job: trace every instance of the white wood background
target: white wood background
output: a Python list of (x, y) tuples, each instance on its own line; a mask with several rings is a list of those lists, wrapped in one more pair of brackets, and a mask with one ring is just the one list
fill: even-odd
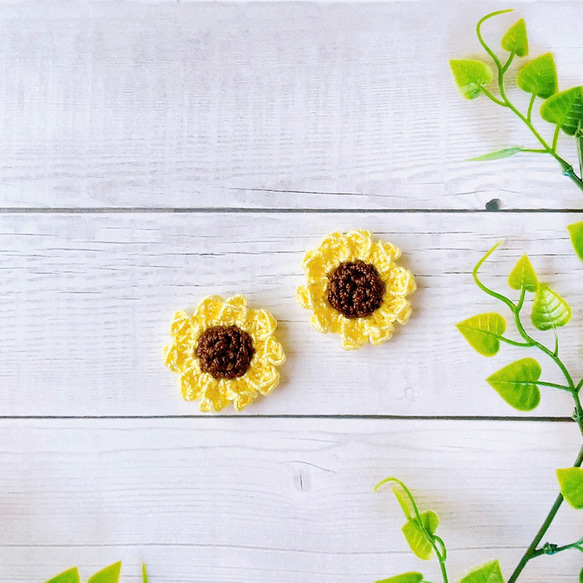
[[(560, 334), (566, 361), (582, 376), (583, 267), (570, 249), (565, 226), (581, 218), (583, 198), (549, 160), (526, 156), (485, 164), (466, 162), (469, 157), (498, 148), (532, 143), (514, 121), (487, 103), (462, 101), (451, 82), (447, 59), (478, 53), (472, 30), (480, 15), (508, 5), (490, 2), (236, 3), (56, 1), (0, 1), (0, 583), (37, 583), (76, 563), (85, 576), (109, 563), (124, 559), (124, 582), (137, 583), (140, 561), (148, 562), (152, 583), (365, 583), (406, 570), (421, 570), (437, 581), (436, 567), (413, 558), (400, 534), (401, 515), (389, 493), (372, 494), (374, 483), (390, 474), (404, 478), (424, 505), (440, 512), (454, 580), (473, 564), (498, 557), (508, 575), (556, 496), (555, 468), (571, 464), (580, 440), (566, 395), (544, 393), (542, 407), (525, 417), (508, 408), (482, 379), (525, 352), (504, 347), (497, 359), (485, 359), (470, 350), (453, 326), (468, 315), (499, 308), (473, 286), (469, 272), (478, 258), (501, 237), (507, 242), (483, 273), (496, 286), (505, 287), (505, 275), (522, 252), (529, 253), (538, 271), (574, 304), (574, 324)], [(276, 314), (288, 357), (277, 393), (238, 414), (204, 415), (178, 397), (175, 377), (162, 366), (161, 351), (174, 310), (193, 308), (202, 295), (240, 293)], [(293, 295), (302, 278), (301, 258), (327, 231), (365, 227), (403, 247), (403, 262), (418, 276), (413, 318), (387, 345), (343, 353), (337, 338), (317, 335)], [(514, 5), (528, 23), (533, 54), (553, 49), (564, 86), (583, 81), (583, 2), (522, 0)], [(574, 582), (581, 556), (566, 554), (533, 562), (523, 577), (524, 583)], [(564, 508), (548, 540), (567, 543), (581, 534), (581, 516)], [(496, 198), (504, 212), (484, 213), (485, 205)], [(552, 381), (556, 372), (543, 360), (544, 377)], [(504, 29), (492, 23), (494, 37)]]

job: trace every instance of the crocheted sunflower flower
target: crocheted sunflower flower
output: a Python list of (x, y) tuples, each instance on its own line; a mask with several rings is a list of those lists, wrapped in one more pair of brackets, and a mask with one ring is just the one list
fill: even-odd
[(358, 349), (369, 340), (374, 346), (391, 339), (395, 322), (404, 325), (410, 317), (411, 307), (407, 297), (416, 290), (415, 279), (411, 272), (396, 263), (401, 253), (400, 249), (386, 241), (374, 241), (369, 231), (356, 230), (346, 233), (333, 233), (325, 237), (319, 247), (306, 253), (303, 262), (308, 284), (299, 287), (296, 294), (297, 300), (304, 308), (312, 310), (311, 323), (316, 330), (323, 333), (340, 333), (343, 348), (347, 350)]
[(183, 398), (190, 401), (200, 398), (200, 410), (206, 412), (213, 410), (220, 411), (230, 403), (239, 411), (254, 401), (259, 394), (268, 396), (279, 383), (279, 372), (276, 368), (284, 363), (285, 357), (282, 346), (274, 336), (277, 325), (275, 318), (266, 310), (251, 310), (247, 308), (245, 297), (238, 295), (225, 300), (218, 296), (210, 296), (203, 299), (191, 316), (183, 311), (177, 312), (171, 325), (172, 343), (165, 347), (165, 363), (172, 371), (180, 374), (180, 387)]

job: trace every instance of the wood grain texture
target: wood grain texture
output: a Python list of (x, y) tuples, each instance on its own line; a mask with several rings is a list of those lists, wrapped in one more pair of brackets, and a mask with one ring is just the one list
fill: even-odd
[[(0, 207), (209, 207), (478, 209), (497, 197), (505, 208), (582, 208), (581, 193), (563, 177), (553, 161), (533, 155), (484, 164), (466, 162), (466, 158), (511, 145), (532, 146), (532, 140), (506, 112), (484, 101), (466, 102), (455, 92), (447, 60), (480, 54), (472, 31), (479, 17), (505, 3), (440, 1), (436, 2), (308, 3), (84, 2), (3, 3), (0, 7), (0, 185)], [(583, 38), (580, 32), (583, 3), (561, 1), (561, 18), (555, 17), (556, 2), (519, 2), (519, 14), (527, 18), (533, 56), (554, 49), (563, 86), (581, 84)], [(489, 25), (488, 36), (496, 40), (517, 15)]]
[[(575, 376), (581, 377), (581, 276), (583, 268), (571, 248), (565, 226), (575, 218), (564, 214), (539, 215), (486, 213), (477, 215), (248, 213), (130, 214), (12, 215), (0, 219), (0, 392), (3, 415), (138, 415), (197, 414), (197, 405), (183, 402), (177, 394), (177, 378), (162, 365), (162, 346), (169, 341), (168, 326), (176, 309), (192, 310), (204, 295), (246, 293), (252, 306), (269, 308), (280, 321), (279, 335), (288, 355), (280, 387), (272, 397), (260, 400), (244, 412), (252, 414), (443, 415), (511, 415), (516, 413), (482, 380), (512, 360), (535, 354), (505, 346), (495, 360), (475, 354), (455, 328), (455, 323), (478, 313), (501, 310), (501, 306), (478, 290), (471, 278), (471, 269), (484, 252), (506, 235), (509, 242), (484, 269), (484, 279), (497, 289), (509, 291), (505, 278), (523, 252), (528, 252), (542, 279), (553, 285), (574, 306), (573, 324), (560, 331), (562, 355)], [(319, 334), (309, 326), (309, 314), (295, 302), (295, 288), (305, 280), (300, 264), (305, 250), (316, 247), (325, 233), (352, 228), (369, 228), (379, 237), (393, 242), (404, 250), (403, 263), (416, 273), (419, 289), (413, 297), (414, 316), (388, 343), (354, 352), (342, 351), (338, 336)], [(536, 414), (569, 416), (572, 406), (567, 392), (547, 390)], [(560, 381), (552, 364), (541, 359), (545, 380)], [(551, 333), (538, 337), (552, 344)]]
[[(390, 474), (397, 474), (415, 490), (422, 508), (432, 508), (442, 516), (440, 531), (450, 550), (450, 570), (454, 581), (473, 564), (499, 557), (508, 574), (556, 495), (555, 466), (571, 464), (579, 438), (576, 428), (564, 423), (323, 420), (262, 420), (206, 418), (185, 420), (63, 421), (0, 421), (0, 506), (3, 526), (0, 532), (1, 583), (31, 583), (81, 561), (83, 574), (121, 558), (127, 560), (124, 581), (138, 582), (138, 561), (149, 562), (152, 581), (159, 583), (254, 583), (258, 581), (340, 583), (367, 583), (400, 571), (421, 568), (430, 580), (437, 580), (435, 564), (420, 562), (408, 553), (400, 532), (403, 516), (390, 492), (372, 493), (373, 484)], [(524, 583), (563, 583), (571, 579), (581, 559), (573, 552), (550, 559), (539, 559), (525, 572)], [(580, 536), (580, 520), (575, 510), (564, 508), (549, 540), (565, 543)]]

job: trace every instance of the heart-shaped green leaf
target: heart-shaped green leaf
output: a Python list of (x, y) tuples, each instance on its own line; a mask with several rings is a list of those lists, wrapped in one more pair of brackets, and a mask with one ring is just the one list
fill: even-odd
[(568, 226), (569, 235), (574, 248), (579, 258), (583, 261), (583, 222), (579, 222)]
[(80, 583), (80, 578), (79, 573), (77, 568), (73, 568), (64, 572), (45, 582), (46, 583)]
[(501, 570), (499, 562), (496, 560), (487, 563), (473, 570), (461, 579), (459, 583), (504, 583), (504, 579)]
[(380, 580), (375, 583), (422, 583), (423, 579), (423, 575), (417, 572), (409, 572), (386, 579)]
[(514, 155), (524, 150), (520, 147), (510, 147), (486, 154), (469, 159), (469, 161), (488, 161), (506, 158)]
[(518, 290), (522, 290), (523, 288), (530, 292), (536, 292), (538, 285), (538, 278), (527, 255), (525, 254), (520, 259), (510, 274), (508, 282), (511, 289)]
[(536, 383), (539, 379), (541, 374), (541, 368), (538, 362), (531, 358), (526, 358), (512, 363), (490, 376), (487, 381), (499, 394), (503, 399), (513, 407), (521, 411), (529, 411), (534, 409), (540, 402), (540, 391)]
[(531, 317), (533, 325), (538, 329), (543, 331), (564, 326), (570, 321), (572, 313), (569, 304), (546, 284), (539, 284), (535, 295)]
[(484, 63), (480, 61), (469, 59), (462, 59), (460, 60), (451, 60), (450, 65), (458, 88), (462, 96), (467, 99), (475, 99), (481, 94), (481, 88), (489, 84), (493, 77), (493, 73), (490, 67)]
[(575, 135), (581, 123), (583, 127), (583, 86), (579, 86), (556, 94), (552, 96), (542, 104), (540, 112), (542, 118), (551, 123), (558, 125), (563, 131), (569, 135)]
[(506, 328), (506, 321), (500, 314), (494, 313), (485, 313), (470, 318), (457, 324), (457, 328), (475, 350), (482, 355), (490, 357), (495, 355), (499, 351), (500, 345), (499, 336), (503, 334)]
[(121, 561), (105, 568), (92, 576), (88, 581), (88, 583), (119, 583), (119, 581), (121, 570)]
[(548, 98), (555, 94), (558, 88), (558, 83), (555, 62), (552, 53), (546, 53), (535, 59), (526, 65), (518, 72), (517, 79), (518, 86), (524, 91), (535, 95), (544, 99)]
[(503, 49), (509, 52), (514, 52), (517, 56), (522, 57), (528, 55), (528, 41), (526, 27), (524, 19), (520, 19), (508, 30), (502, 39), (501, 44)]
[(570, 468), (556, 470), (557, 476), (560, 486), (561, 492), (565, 500), (572, 506), (577, 509), (583, 509), (583, 468), (572, 467)]
[(411, 549), (415, 555), (421, 559), (426, 560), (430, 559), (433, 551), (431, 535), (433, 535), (439, 524), (439, 519), (437, 514), (432, 511), (421, 512), (421, 522), (423, 528), (420, 527), (416, 519), (409, 519), (402, 529), (403, 533)]

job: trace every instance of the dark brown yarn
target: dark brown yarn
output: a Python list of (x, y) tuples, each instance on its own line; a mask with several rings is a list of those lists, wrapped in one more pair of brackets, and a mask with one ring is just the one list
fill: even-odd
[(253, 347), (252, 339), (250, 335), (236, 326), (215, 326), (207, 329), (199, 338), (195, 354), (199, 358), (201, 370), (212, 375), (215, 379), (234, 378), (242, 376), (247, 372), (255, 351)]
[(349, 319), (368, 316), (374, 312), (381, 306), (384, 289), (384, 284), (374, 266), (359, 260), (358, 261), (341, 263), (335, 270), (328, 275), (329, 281), (327, 299), (330, 305)]

